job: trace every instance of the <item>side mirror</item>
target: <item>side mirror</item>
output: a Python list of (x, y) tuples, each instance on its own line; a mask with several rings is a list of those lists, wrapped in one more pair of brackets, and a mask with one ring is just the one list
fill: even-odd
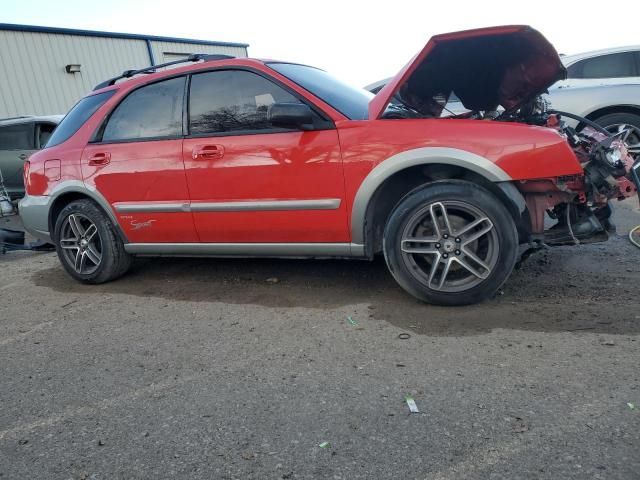
[(313, 130), (313, 113), (309, 106), (301, 103), (291, 103), (281, 102), (272, 104), (269, 108), (267, 113), (268, 119), (273, 126), (287, 128), (297, 128), (303, 130)]

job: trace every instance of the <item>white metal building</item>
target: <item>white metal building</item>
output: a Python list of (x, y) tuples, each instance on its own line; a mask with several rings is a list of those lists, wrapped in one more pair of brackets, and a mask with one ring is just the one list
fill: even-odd
[(47, 115), (64, 114), (83, 96), (101, 82), (126, 70), (135, 69), (179, 59), (193, 53), (224, 54), (240, 57), (247, 57), (247, 44), (141, 35), (10, 24), (0, 24), (0, 118), (28, 115)]

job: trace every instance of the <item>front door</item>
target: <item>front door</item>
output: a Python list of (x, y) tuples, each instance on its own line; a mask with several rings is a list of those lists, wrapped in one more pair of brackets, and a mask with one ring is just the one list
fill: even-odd
[(338, 136), (333, 124), (318, 113), (312, 131), (275, 128), (267, 120), (267, 108), (275, 102), (301, 102), (293, 94), (264, 76), (245, 70), (220, 70), (196, 74), (191, 77), (189, 105), (189, 136), (185, 139), (183, 153), (194, 221), (201, 243), (332, 243), (349, 241), (347, 211), (344, 199), (344, 181)]
[(84, 150), (82, 156), (82, 171), (85, 182), (99, 191), (113, 207), (121, 227), (131, 243), (180, 243), (197, 241), (193, 220), (188, 206), (189, 198), (182, 156), (183, 120), (183, 105), (186, 77), (178, 77), (143, 86), (126, 96), (109, 116), (97, 141), (89, 144)]

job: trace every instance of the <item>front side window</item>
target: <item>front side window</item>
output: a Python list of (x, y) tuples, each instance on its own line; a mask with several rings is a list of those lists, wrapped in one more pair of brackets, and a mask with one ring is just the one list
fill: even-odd
[(46, 147), (51, 147), (64, 142), (77, 132), (80, 127), (110, 98), (115, 94), (115, 90), (105, 92), (87, 97), (80, 100), (67, 114), (55, 130), (47, 142)]
[(263, 77), (251, 72), (240, 70), (221, 70), (195, 74), (191, 78), (189, 105), (190, 135), (201, 135), (231, 132), (250, 132), (274, 129), (273, 125), (268, 121), (267, 114), (269, 106), (277, 102), (287, 102), (300, 103), (295, 97), (282, 88)]
[(102, 142), (128, 141), (142, 139), (176, 138), (182, 135), (182, 107), (186, 77), (178, 77), (144, 86), (132, 92), (118, 105), (109, 118), (102, 134)]
[(334, 108), (348, 118), (354, 120), (363, 120), (368, 118), (368, 105), (374, 94), (364, 89), (355, 87), (337, 79), (325, 71), (316, 68), (303, 65), (273, 62), (268, 64), (271, 68), (299, 85)]
[(35, 148), (34, 143), (34, 124), (30, 123), (0, 127), (0, 150), (31, 150)]
[(604, 55), (579, 61), (568, 67), (568, 78), (594, 79), (599, 78), (612, 78), (631, 77), (639, 75), (636, 68), (634, 55), (632, 51), (614, 54)]

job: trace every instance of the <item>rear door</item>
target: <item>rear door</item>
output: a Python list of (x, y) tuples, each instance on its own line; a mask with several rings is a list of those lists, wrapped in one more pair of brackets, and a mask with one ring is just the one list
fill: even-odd
[(18, 198), (24, 195), (23, 172), (23, 166), (28, 157), (36, 150), (35, 139), (35, 127), (34, 123), (30, 122), (4, 126), (0, 126), (0, 171), (4, 180), (5, 187), (12, 198)]
[(122, 228), (131, 242), (140, 243), (175, 243), (197, 241), (192, 218), (188, 207), (189, 199), (182, 155), (183, 129), (183, 111), (186, 77), (181, 76), (145, 85), (128, 94), (109, 115), (97, 134), (96, 140), (85, 148), (82, 155), (82, 172), (86, 183), (100, 191), (113, 207)]
[(344, 200), (344, 181), (338, 136), (333, 123), (316, 110), (313, 131), (277, 128), (267, 121), (267, 109), (275, 102), (301, 102), (305, 101), (266, 75), (251, 71), (226, 69), (193, 74), (191, 78), (189, 105), (189, 134), (184, 143), (184, 158), (194, 220), (201, 241), (215, 243), (320, 243), (345, 242), (349, 240), (346, 204)]

